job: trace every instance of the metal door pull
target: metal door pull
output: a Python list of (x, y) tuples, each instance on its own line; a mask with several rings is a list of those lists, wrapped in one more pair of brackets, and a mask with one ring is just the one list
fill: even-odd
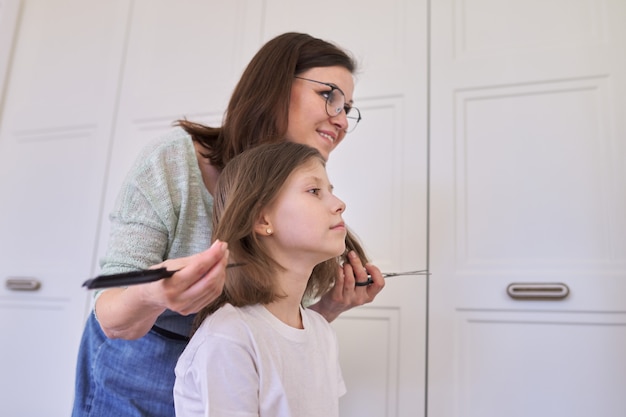
[(511, 298), (521, 300), (557, 300), (566, 298), (569, 294), (569, 287), (563, 283), (512, 283), (507, 288), (507, 293)]
[(13, 291), (37, 291), (41, 287), (41, 283), (39, 280), (32, 278), (8, 278), (5, 283), (6, 288)]

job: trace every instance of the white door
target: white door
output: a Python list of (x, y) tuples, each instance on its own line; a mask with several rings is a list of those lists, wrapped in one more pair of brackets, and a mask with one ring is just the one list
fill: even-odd
[[(138, 0), (133, 5), (121, 92), (103, 213), (110, 211), (124, 175), (144, 144), (170, 128), (173, 120), (184, 117), (219, 125), (229, 96), (245, 65), (262, 44), (279, 33), (290, 31), (308, 32), (315, 36), (334, 41), (352, 51), (360, 64), (355, 100), (364, 115), (361, 124), (344, 142), (331, 158), (329, 169), (336, 191), (348, 204), (346, 219), (364, 242), (376, 264), (386, 271), (426, 270), (426, 2), (400, 0), (389, 2), (362, 1), (305, 3), (283, 0), (222, 2), (191, 0), (181, 2)], [(393, 277), (375, 303), (342, 315), (334, 324), (339, 334), (343, 366), (348, 392), (341, 405), (344, 416), (417, 416), (423, 414), (425, 382), (425, 276)], [(108, 217), (102, 216), (98, 254), (104, 253), (108, 234)]]
[[(0, 193), (3, 197), (0, 221), (0, 272), (4, 281), (13, 277), (19, 285), (40, 284), (34, 292), (0, 288), (0, 329), (3, 339), (0, 356), (0, 392), (4, 393), (2, 411), (11, 416), (68, 415), (72, 400), (75, 359), (89, 298), (80, 283), (98, 271), (98, 259), (103, 253), (109, 231), (108, 214), (125, 173), (143, 145), (169, 128), (172, 121), (182, 116), (218, 125), (231, 91), (245, 64), (265, 41), (284, 30), (302, 31), (337, 42), (353, 52), (360, 64), (356, 99), (365, 119), (332, 158), (329, 168), (338, 193), (348, 204), (347, 219), (366, 244), (375, 263), (386, 271), (426, 269), (426, 1), (296, 3), (289, 1), (142, 0), (95, 3), (76, 0), (22, 0), (13, 52), (7, 50), (11, 43), (1, 39), (0, 68), (5, 61), (8, 72), (0, 123)], [(349, 392), (342, 402), (342, 416), (416, 416), (424, 414), (426, 277), (393, 277), (375, 303), (347, 313), (334, 323), (339, 334), (344, 372)], [(16, 2), (0, 1), (0, 13), (10, 9), (3, 5)]]
[[(103, 2), (31, 0), (22, 2), (14, 49), (2, 39), (0, 55), (8, 58), (6, 90), (0, 99), (2, 105), (0, 117), (0, 265), (0, 393), (2, 414), (6, 416), (68, 416), (71, 409), (76, 354), (85, 316), (86, 291), (80, 287), (82, 282), (91, 275), (101, 198), (122, 45), (118, 25), (118, 2)], [(6, 2), (0, 2), (0, 15), (5, 11)]]
[(431, 88), (431, 273), (430, 277), (428, 415), (437, 417), (624, 416), (626, 412), (626, 229), (626, 1), (541, 0), (523, 1), (476, 0), (445, 0), (432, 2)]

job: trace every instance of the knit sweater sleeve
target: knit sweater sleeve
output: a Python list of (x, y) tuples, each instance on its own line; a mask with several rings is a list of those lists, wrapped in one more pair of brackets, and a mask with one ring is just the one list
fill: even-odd
[(192, 141), (184, 131), (178, 129), (147, 146), (139, 156), (124, 182), (110, 216), (111, 228), (106, 255), (101, 260), (102, 273), (107, 274), (129, 271), (149, 267), (171, 257), (187, 256), (205, 249), (210, 243), (210, 212), (212, 208), (212, 200), (202, 182)]

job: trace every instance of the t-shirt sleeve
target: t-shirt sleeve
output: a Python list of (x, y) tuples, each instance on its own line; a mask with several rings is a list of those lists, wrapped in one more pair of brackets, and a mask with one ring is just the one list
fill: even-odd
[(176, 367), (176, 382), (174, 388), (174, 397), (177, 416), (190, 417), (200, 416), (223, 417), (258, 417), (259, 377), (257, 373), (252, 350), (243, 344), (220, 335), (203, 336), (204, 341), (196, 346), (192, 355), (183, 356)]

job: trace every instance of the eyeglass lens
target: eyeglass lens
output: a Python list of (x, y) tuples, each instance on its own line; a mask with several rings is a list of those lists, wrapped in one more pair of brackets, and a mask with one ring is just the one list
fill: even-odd
[(332, 117), (339, 115), (345, 108), (348, 125), (346, 132), (350, 132), (353, 131), (360, 120), (360, 113), (358, 109), (353, 107), (345, 107), (345, 97), (339, 89), (332, 89), (328, 96), (326, 103), (326, 110), (328, 115)]
[(297, 76), (294, 77), (296, 78), (315, 83), (321, 84), (331, 88), (331, 89), (326, 98), (325, 108), (327, 113), (330, 117), (334, 117), (340, 114), (342, 110), (345, 110), (348, 126), (345, 130), (348, 133), (354, 130), (361, 119), (361, 115), (358, 108), (350, 106), (346, 106), (344, 93), (337, 87), (331, 84), (315, 80)]

